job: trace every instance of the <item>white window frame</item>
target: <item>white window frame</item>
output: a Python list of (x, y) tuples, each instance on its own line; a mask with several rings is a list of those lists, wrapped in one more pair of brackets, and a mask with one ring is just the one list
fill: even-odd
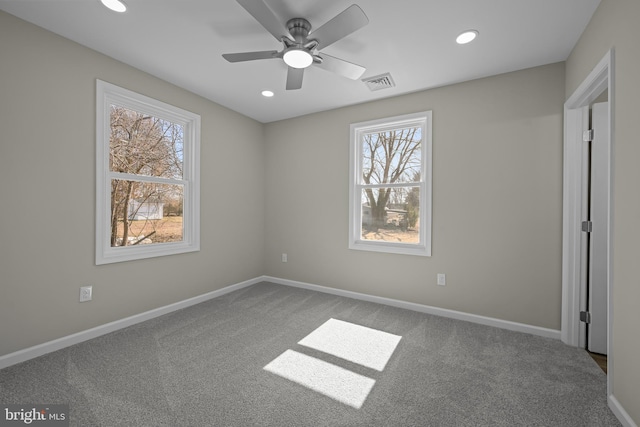
[[(417, 113), (351, 124), (350, 129), (350, 180), (349, 195), (350, 199), (349, 208), (349, 249), (410, 255), (431, 256), (432, 202), (432, 111), (425, 111)], [(421, 181), (416, 183), (368, 185), (363, 182), (362, 175), (362, 138), (365, 134), (407, 127), (422, 127), (422, 133), (423, 137), (421, 153)], [(419, 219), (420, 223), (419, 244), (376, 241), (362, 239), (362, 190), (368, 187), (406, 187), (420, 187)]]
[[(200, 251), (200, 175), (199, 170), (200, 148), (200, 130), (201, 120), (199, 115), (97, 79), (96, 86), (96, 204), (96, 265), (156, 257), (196, 251)], [(183, 204), (183, 241), (173, 242), (144, 245), (110, 247), (111, 226), (110, 222), (111, 196), (111, 180), (117, 176), (122, 179), (124, 175), (109, 171), (110, 105), (117, 105), (181, 125), (184, 130), (183, 180), (171, 180), (155, 177), (144, 177), (142, 181), (169, 184), (177, 183), (184, 185)], [(142, 180), (140, 176), (132, 174), (131, 178)]]

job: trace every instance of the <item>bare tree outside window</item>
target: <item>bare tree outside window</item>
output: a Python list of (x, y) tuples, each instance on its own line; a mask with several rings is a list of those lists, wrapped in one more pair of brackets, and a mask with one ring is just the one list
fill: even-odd
[(184, 128), (180, 125), (116, 105), (110, 106), (109, 170), (126, 179), (111, 179), (111, 226), (110, 243), (111, 247), (155, 243), (183, 241), (182, 205), (184, 194), (183, 185), (158, 182), (153, 178), (162, 178), (182, 180), (183, 172)]
[(362, 239), (415, 243), (419, 242), (419, 216), (420, 176), (422, 164), (422, 128), (417, 126), (363, 134), (362, 140), (362, 181), (367, 186), (363, 187)]
[(349, 249), (426, 256), (431, 256), (432, 142), (431, 111), (421, 112), (351, 124), (349, 191), (350, 196), (349, 217)]
[(200, 251), (200, 150), (201, 116), (193, 112), (100, 80), (96, 80), (96, 265), (128, 261)]

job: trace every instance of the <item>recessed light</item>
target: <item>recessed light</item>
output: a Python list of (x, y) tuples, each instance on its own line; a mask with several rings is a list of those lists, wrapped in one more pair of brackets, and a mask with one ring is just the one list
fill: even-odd
[(125, 12), (127, 8), (126, 7), (126, 6), (122, 1), (118, 0), (101, 0), (102, 4), (108, 8), (116, 12)]
[(456, 42), (459, 44), (466, 44), (472, 41), (478, 36), (479, 32), (475, 30), (467, 30), (462, 33), (456, 38)]
[(275, 93), (269, 90), (264, 90), (260, 93), (265, 97), (273, 97)]

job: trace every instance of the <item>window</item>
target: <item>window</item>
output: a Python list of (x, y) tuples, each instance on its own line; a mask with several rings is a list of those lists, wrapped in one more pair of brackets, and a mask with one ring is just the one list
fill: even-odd
[(96, 237), (96, 265), (195, 251), (199, 250), (199, 172), (200, 116), (102, 81), (97, 80), (97, 88)]
[(349, 247), (353, 249), (427, 256), (431, 256), (431, 184), (432, 166), (431, 111), (351, 125), (350, 191), (350, 236)]

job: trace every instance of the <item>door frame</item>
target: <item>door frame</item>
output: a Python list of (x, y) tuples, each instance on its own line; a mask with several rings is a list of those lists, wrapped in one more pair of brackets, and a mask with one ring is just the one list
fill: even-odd
[(599, 95), (608, 89), (609, 106), (608, 110), (609, 130), (609, 145), (607, 149), (609, 171), (608, 175), (609, 181), (607, 201), (608, 232), (607, 247), (607, 263), (608, 267), (607, 288), (608, 319), (607, 330), (608, 371), (607, 380), (607, 396), (611, 396), (613, 373), (613, 352), (612, 339), (613, 312), (612, 293), (613, 289), (612, 260), (612, 234), (613, 230), (612, 203), (613, 173), (612, 150), (614, 140), (614, 52), (612, 48), (602, 59), (565, 103), (564, 108), (563, 209), (563, 239), (561, 340), (571, 346), (584, 347), (584, 339), (585, 329), (579, 320), (581, 301), (587, 289), (581, 279), (581, 216), (584, 197), (582, 190), (584, 180), (586, 175), (583, 170), (583, 152), (586, 148), (582, 140), (582, 131), (585, 118), (583, 107), (591, 105)]

